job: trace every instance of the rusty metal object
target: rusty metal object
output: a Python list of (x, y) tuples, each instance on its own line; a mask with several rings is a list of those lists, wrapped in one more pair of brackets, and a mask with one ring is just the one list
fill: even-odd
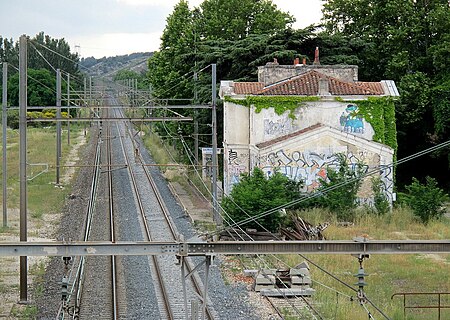
[[(450, 305), (441, 305), (441, 300), (442, 302), (441, 296), (446, 295), (450, 295), (450, 292), (399, 292), (401, 293), (396, 293), (391, 296), (391, 300), (392, 299), (396, 296), (403, 296), (404, 319), (406, 319), (406, 309), (438, 309), (438, 320), (442, 319), (441, 318), (441, 309), (450, 309)], [(406, 302), (406, 296), (418, 296), (420, 295), (435, 296), (437, 295), (438, 300), (438, 304), (436, 305), (407, 305)]]

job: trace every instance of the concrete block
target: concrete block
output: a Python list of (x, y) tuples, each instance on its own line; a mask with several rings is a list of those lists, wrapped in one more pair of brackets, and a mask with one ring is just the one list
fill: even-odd
[(304, 268), (291, 268), (290, 271), (290, 275), (293, 276), (310, 276), (310, 271), (308, 269)]
[(312, 281), (310, 277), (309, 276), (301, 277), (297, 276), (293, 276), (292, 275), (291, 280), (292, 285), (311, 285), (312, 283)]
[(249, 277), (256, 277), (256, 275), (257, 275), (259, 271), (255, 269), (245, 269), (244, 272), (244, 276)]

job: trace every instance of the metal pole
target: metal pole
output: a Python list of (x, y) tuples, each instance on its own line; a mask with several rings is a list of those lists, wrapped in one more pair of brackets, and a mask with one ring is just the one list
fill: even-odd
[(6, 152), (7, 144), (7, 110), (6, 112), (7, 104), (7, 70), (8, 64), (5, 62), (3, 62), (3, 66), (2, 99), (2, 143), (3, 151), (2, 149), (3, 155), (2, 167), (3, 177), (3, 227), (8, 227), (7, 220), (7, 156)]
[(212, 257), (210, 256), (206, 256), (205, 259), (206, 259), (205, 270), (204, 290), (203, 297), (202, 319), (204, 320), (208, 319), (206, 317), (207, 297), (208, 284), (209, 272)]
[[(84, 101), (83, 105), (86, 107), (87, 107), (87, 80), (88, 79), (84, 78)], [(86, 122), (84, 122), (84, 136), (86, 136)]]
[(185, 316), (185, 320), (188, 320), (188, 316), (187, 299), (186, 281), (185, 268), (185, 257), (181, 256), (180, 258), (181, 262), (181, 271), (182, 285), (184, 304)]
[[(92, 109), (93, 105), (92, 100), (92, 76), (90, 76), (89, 81), (89, 107), (90, 109), (89, 114), (92, 119)], [(90, 127), (92, 124), (92, 122), (90, 122)]]
[(57, 94), (56, 99), (56, 116), (57, 120), (56, 125), (56, 185), (60, 185), (60, 169), (61, 147), (61, 93), (61, 74), (60, 69), (57, 69), (56, 74), (56, 90)]
[[(70, 75), (68, 72), (67, 77), (67, 96), (68, 118), (69, 120), (70, 114)], [(67, 128), (68, 132), (67, 141), (68, 145), (70, 145), (70, 121), (67, 121)]]
[[(198, 111), (199, 110), (195, 109), (194, 114), (194, 147), (195, 165), (198, 165), (199, 157), (199, 151), (198, 130)], [(196, 72), (194, 74), (194, 104), (197, 104), (198, 95), (197, 90), (197, 84), (198, 76)]]
[[(22, 35), (19, 40), (19, 150), (20, 192), (20, 242), (27, 242), (27, 135), (27, 124), (26, 120), (27, 116), (27, 35)], [(27, 303), (27, 256), (20, 256), (20, 299), (19, 303)]]
[(212, 171), (212, 186), (213, 208), (213, 219), (217, 225), (222, 225), (222, 220), (219, 214), (218, 208), (217, 189), (217, 172), (218, 168), (217, 149), (217, 133), (216, 110), (216, 68), (216, 64), (212, 64), (212, 149), (213, 147), (212, 154), (212, 160), (213, 164)]

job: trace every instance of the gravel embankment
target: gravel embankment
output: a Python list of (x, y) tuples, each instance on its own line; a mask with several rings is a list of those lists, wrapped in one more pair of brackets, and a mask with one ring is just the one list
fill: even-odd
[[(152, 270), (148, 257), (119, 257), (119, 274), (121, 278), (121, 285), (122, 295), (126, 296), (121, 303), (120, 319), (157, 319), (161, 318), (153, 281)], [(220, 272), (221, 264), (220, 259), (215, 259), (214, 264), (211, 268), (208, 285), (208, 292), (209, 298), (219, 319), (261, 319), (256, 307), (249, 302), (250, 296), (244, 284), (238, 284), (226, 285)], [(114, 181), (115, 211), (117, 222), (117, 229), (118, 240), (129, 241), (138, 241), (143, 240), (142, 227), (137, 216), (136, 204), (129, 181), (127, 168), (113, 170)], [(80, 168), (71, 196), (65, 207), (65, 214), (61, 222), (60, 234), (57, 239), (65, 239), (80, 240), (82, 233), (90, 183), (92, 174), (92, 168)], [(45, 274), (46, 285), (43, 294), (35, 299), (39, 309), (38, 319), (54, 319), (60, 302), (60, 283), (64, 270), (64, 266), (60, 258), (53, 258), (50, 263)], [(178, 231), (187, 239), (198, 238), (195, 230), (169, 190), (167, 182), (158, 169), (149, 167)], [(115, 164), (125, 163), (117, 136), (112, 142), (114, 151), (113, 156)], [(92, 235), (97, 240), (104, 238), (100, 217), (95, 224)], [(93, 282), (89, 284), (90, 280), (85, 283), (93, 298), (88, 299), (95, 305), (96, 288), (102, 288)], [(178, 287), (176, 299), (183, 300), (181, 285), (177, 280), (169, 285)], [(94, 152), (92, 143), (81, 158), (86, 159), (92, 159)], [(154, 163), (146, 150), (142, 148), (141, 153), (147, 163)], [(93, 270), (100, 270), (105, 261), (98, 259), (98, 265), (94, 263)], [(180, 269), (173, 262), (172, 271), (179, 277)], [(81, 315), (94, 315), (92, 311), (84, 311)], [(132, 148), (131, 143), (127, 142), (125, 148)], [(203, 278), (203, 267), (198, 274)], [(105, 211), (100, 203), (97, 209)], [(100, 196), (98, 201), (103, 201), (104, 197)], [(199, 257), (196, 262), (201, 262)], [(113, 132), (113, 136), (119, 133)], [(97, 318), (101, 317), (99, 312)]]

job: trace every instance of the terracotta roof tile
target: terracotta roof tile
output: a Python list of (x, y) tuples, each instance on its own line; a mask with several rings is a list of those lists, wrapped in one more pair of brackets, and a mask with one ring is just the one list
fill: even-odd
[(359, 86), (364, 87), (372, 91), (378, 93), (376, 94), (382, 95), (384, 94), (384, 90), (382, 86), (381, 82), (355, 82), (355, 84)]
[(382, 95), (384, 92), (381, 83), (373, 82), (346, 82), (333, 77), (327, 76), (314, 70), (311, 70), (303, 74), (292, 78), (269, 86), (264, 88), (258, 93), (253, 94), (268, 95), (303, 95), (307, 96), (314, 95), (318, 95), (319, 87), (319, 80), (322, 79), (328, 80), (329, 90), (332, 95)]
[(237, 94), (256, 94), (262, 90), (263, 88), (263, 83), (259, 82), (235, 82), (234, 85), (234, 92)]
[(255, 145), (259, 148), (264, 148), (272, 145), (282, 141), (288, 140), (292, 138), (300, 135), (318, 128), (323, 127), (323, 125), (319, 123), (316, 124), (311, 126), (297, 131), (280, 137)]

